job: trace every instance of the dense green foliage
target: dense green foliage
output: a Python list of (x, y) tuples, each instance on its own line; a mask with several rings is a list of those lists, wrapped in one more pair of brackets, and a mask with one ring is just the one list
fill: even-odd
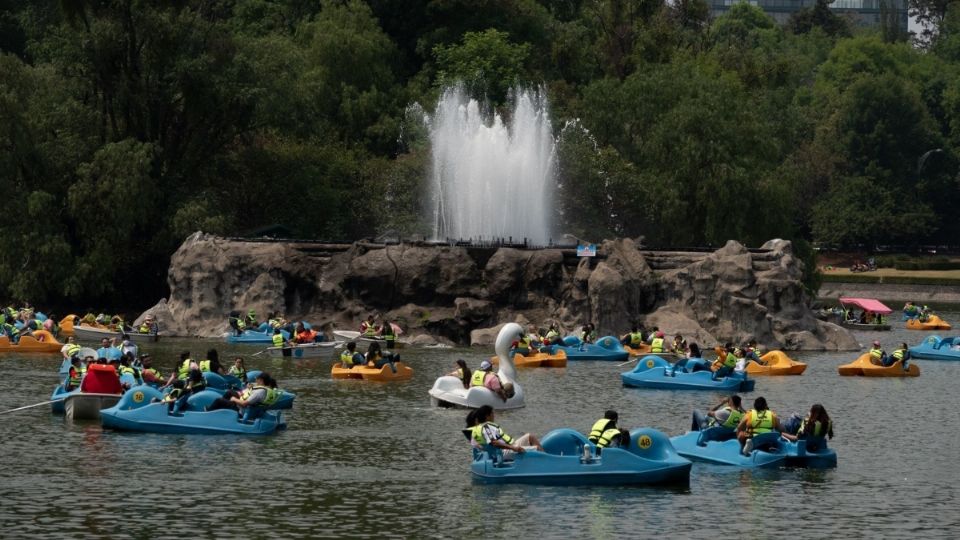
[(163, 294), (168, 256), (195, 230), (233, 235), (280, 223), (299, 237), (351, 240), (392, 230), (405, 234), (425, 232), (422, 214), (429, 151), (406, 112), (413, 102), (429, 109), (443, 85), (458, 81), (496, 107), (506, 106), (514, 85), (544, 85), (550, 98), (559, 148), (558, 230), (589, 239), (641, 235), (652, 245), (721, 244), (732, 237), (754, 246), (774, 236), (840, 244), (956, 242), (960, 137), (960, 17), (959, 2), (914, 3), (937, 29), (920, 49), (902, 41), (897, 31), (855, 31), (820, 2), (781, 27), (757, 8), (741, 3), (714, 21), (704, 0), (367, 0), (38, 0), (27, 2), (0, 0), (0, 184), (6, 218), (0, 228), (0, 295), (33, 301), (150, 302)]

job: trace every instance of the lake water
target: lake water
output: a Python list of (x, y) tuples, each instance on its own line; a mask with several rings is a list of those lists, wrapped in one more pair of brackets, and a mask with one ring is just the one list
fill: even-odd
[[(751, 471), (694, 463), (688, 488), (490, 486), (473, 483), (469, 470), (470, 451), (461, 434), (465, 411), (431, 409), (427, 392), (436, 377), (449, 370), (458, 356), (475, 366), (493, 351), (404, 349), (402, 355), (416, 371), (413, 380), (393, 384), (330, 380), (330, 359), (295, 361), (250, 356), (259, 349), (205, 341), (171, 340), (147, 347), (168, 374), (177, 351), (188, 348), (198, 357), (212, 346), (225, 358), (244, 353), (250, 367), (268, 370), (297, 397), (286, 431), (269, 437), (151, 435), (104, 432), (98, 423), (74, 422), (50, 414), (49, 406), (0, 416), (0, 487), (0, 536), (9, 538), (358, 537), (451, 538), (501, 537), (596, 538), (669, 536), (730, 538), (960, 537), (960, 463), (956, 386), (960, 363), (918, 360), (922, 375), (914, 379), (869, 379), (838, 376), (836, 366), (854, 360), (860, 353), (791, 353), (792, 357), (810, 364), (803, 376), (757, 378), (756, 391), (745, 395), (745, 405), (762, 394), (780, 416), (806, 412), (814, 401), (823, 403), (835, 421), (839, 467), (834, 470), (794, 470)], [(528, 406), (498, 415), (498, 422), (514, 436), (529, 431), (542, 435), (554, 427), (572, 427), (585, 432), (606, 408), (618, 409), (623, 427), (652, 426), (674, 436), (688, 429), (691, 409), (706, 409), (723, 398), (718, 392), (630, 390), (620, 384), (620, 368), (605, 362), (571, 362), (568, 368), (520, 371)], [(0, 411), (46, 400), (57, 382), (57, 358), (0, 356)], [(879, 337), (889, 351), (901, 340), (913, 345), (930, 333), (907, 331), (898, 320), (892, 332), (856, 334), (862, 344)], [(960, 313), (943, 313), (947, 321), (960, 322)]]

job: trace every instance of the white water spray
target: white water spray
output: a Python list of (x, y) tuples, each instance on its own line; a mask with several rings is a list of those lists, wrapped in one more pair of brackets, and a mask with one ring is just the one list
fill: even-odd
[(482, 115), (479, 102), (466, 96), (462, 87), (456, 86), (445, 90), (432, 117), (427, 117), (432, 157), (433, 232), (436, 239), (458, 239), (487, 240), (512, 238), (515, 243), (525, 239), (536, 244), (547, 244), (550, 239), (556, 167), (555, 145), (544, 92), (515, 91), (511, 126), (506, 126), (499, 114)]

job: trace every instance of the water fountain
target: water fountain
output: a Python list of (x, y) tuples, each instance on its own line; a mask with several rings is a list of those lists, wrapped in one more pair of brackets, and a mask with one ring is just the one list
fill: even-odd
[(436, 239), (466, 239), (481, 241), (512, 238), (516, 243), (525, 239), (534, 244), (546, 244), (550, 240), (556, 165), (554, 140), (545, 96), (542, 91), (515, 90), (510, 127), (499, 114), (484, 115), (478, 101), (469, 97), (461, 86), (454, 86), (444, 91), (433, 115), (426, 118), (432, 153), (433, 234)]

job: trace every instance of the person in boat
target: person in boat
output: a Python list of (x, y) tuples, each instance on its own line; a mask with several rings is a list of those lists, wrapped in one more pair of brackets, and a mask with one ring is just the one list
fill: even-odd
[(168, 414), (172, 413), (175, 405), (182, 396), (185, 388), (185, 381), (177, 379), (172, 383), (170, 391), (164, 395), (161, 401), (167, 404)]
[(488, 389), (496, 394), (505, 402), (509, 399), (508, 392), (501, 383), (499, 376), (492, 372), (492, 363), (488, 360), (482, 361), (478, 370), (473, 372), (471, 376), (470, 387), (476, 387), (481, 386)]
[(69, 391), (79, 388), (82, 380), (82, 378), (86, 371), (86, 369), (82, 364), (81, 360), (76, 356), (72, 356), (70, 360), (71, 363), (69, 368), (67, 377), (64, 384), (64, 390)]
[(580, 338), (582, 343), (589, 344), (593, 343), (596, 339), (596, 332), (593, 323), (587, 323), (582, 329)]
[(743, 455), (749, 455), (754, 449), (752, 438), (756, 435), (775, 431), (780, 432), (782, 431), (776, 415), (768, 406), (765, 398), (761, 396), (756, 398), (754, 402), (754, 408), (750, 411), (746, 413), (737, 425), (737, 437), (742, 449)]
[(911, 301), (907, 301), (903, 308), (903, 313), (909, 317), (913, 317), (917, 315), (920, 309)]
[(530, 336), (521, 332), (516, 339), (511, 344), (511, 349), (516, 353), (525, 356), (529, 356), (534, 351)]
[(526, 335), (531, 353), (538, 353), (543, 344), (542, 330), (538, 329), (534, 324), (530, 324)]
[(142, 367), (141, 374), (143, 382), (147, 384), (158, 385), (164, 384), (163, 383), (162, 373), (158, 370), (152, 366), (152, 357), (148, 354), (144, 354), (140, 356), (140, 363)]
[(375, 324), (375, 318), (373, 314), (369, 314), (367, 319), (361, 322), (360, 329), (360, 334), (369, 337), (374, 337), (380, 332), (380, 328)]
[(191, 354), (189, 351), (183, 351), (179, 356), (179, 360), (166, 383), (160, 388), (164, 388), (171, 385), (176, 380), (187, 381), (189, 374), (193, 369), (199, 371), (199, 365), (190, 358)]
[(732, 343), (728, 342), (720, 349), (720, 357), (717, 359), (722, 361), (722, 363), (718, 369), (714, 372), (713, 380), (717, 380), (724, 377), (731, 375), (734, 371), (737, 365), (738, 360)]
[[(675, 376), (678, 370), (682, 373), (700, 371), (706, 369), (702, 364), (702, 354), (698, 344), (694, 342), (688, 345), (686, 354), (682, 355), (674, 364), (671, 369), (671, 376)], [(692, 369), (688, 370), (687, 365), (690, 365), (689, 360), (694, 360)]]
[(219, 352), (215, 349), (211, 349), (207, 351), (206, 358), (198, 363), (198, 367), (201, 372), (211, 372), (221, 375), (225, 374), (223, 368), (219, 360)]
[(190, 396), (198, 393), (206, 389), (206, 382), (202, 374), (199, 369), (192, 369), (189, 373), (188, 377), (184, 384), (183, 392), (170, 408), (171, 414), (176, 414), (185, 407)]
[(737, 359), (734, 368), (735, 373), (745, 374), (747, 366), (749, 361), (746, 357), (744, 349), (738, 347), (734, 349), (734, 355)]
[(341, 368), (351, 368), (365, 364), (364, 363), (364, 355), (356, 351), (356, 342), (350, 341), (340, 355)]
[(644, 343), (643, 338), (643, 334), (638, 325), (635, 324), (631, 326), (631, 331), (620, 337), (621, 344), (634, 348), (637, 348)]
[(468, 424), (473, 423), (471, 430), (471, 442), (475, 447), (483, 449), (487, 444), (503, 450), (503, 455), (505, 460), (512, 458), (514, 454), (519, 454), (533, 450), (544, 451), (538, 438), (530, 433), (526, 433), (522, 436), (517, 438), (510, 437), (498, 424), (494, 423), (495, 417), (493, 408), (488, 405), (484, 405), (468, 414)]
[(139, 348), (137, 344), (133, 340), (132, 341), (127, 333), (122, 334), (120, 345), (118, 347), (124, 355), (125, 354), (130, 351), (136, 359), (139, 355)]
[(67, 336), (65, 343), (61, 349), (61, 352), (64, 358), (65, 359), (69, 359), (75, 356), (79, 353), (81, 349), (80, 345), (76, 343), (75, 336)]
[(687, 350), (687, 343), (681, 334), (676, 334), (671, 347), (671, 352), (682, 358), (686, 354)]
[(256, 406), (266, 406), (276, 401), (279, 397), (280, 392), (273, 389), (277, 384), (267, 372), (261, 372), (255, 379), (255, 383), (247, 386), (241, 393), (231, 389), (222, 397), (215, 400), (206, 410), (232, 409), (242, 414), (244, 409)]
[(152, 314), (148, 313), (144, 319), (141, 323), (137, 328), (137, 333), (142, 334), (151, 334), (155, 335), (158, 334), (158, 326)]
[(872, 345), (871, 349), (869, 350), (870, 358), (871, 363), (875, 365), (881, 366), (885, 365), (887, 353), (883, 350), (879, 341), (875, 340)]
[(15, 344), (19, 342), (20, 332), (14, 324), (7, 323), (3, 323), (2, 328), (2, 334), (7, 336), (10, 342)]
[(548, 345), (559, 342), (561, 339), (560, 334), (560, 330), (559, 325), (555, 322), (551, 323), (547, 332), (544, 339), (544, 345)]
[(273, 347), (277, 348), (281, 348), (285, 346), (289, 346), (289, 342), (284, 339), (281, 328), (273, 328), (273, 334), (271, 338)]
[(623, 431), (617, 427), (618, 413), (614, 410), (606, 410), (603, 418), (594, 423), (588, 436), (588, 440), (593, 443), (599, 448), (609, 447), (614, 448), (621, 446), (623, 441), (629, 441), (629, 435), (623, 438)]
[(469, 388), (471, 381), (471, 371), (464, 359), (457, 359), (456, 364), (457, 368), (446, 375), (449, 376), (453, 376), (461, 380), (464, 388)]
[(245, 369), (243, 357), (235, 357), (234, 364), (230, 369), (227, 374), (238, 378), (245, 384), (247, 380), (247, 370)]
[(654, 332), (654, 336), (650, 343), (651, 349), (651, 353), (656, 354), (666, 352), (666, 346), (664, 336), (664, 332), (657, 330)]
[(884, 357), (883, 365), (887, 367), (894, 365), (897, 361), (901, 361), (901, 364), (904, 370), (908, 370), (908, 362), (910, 358), (910, 354), (909, 349), (906, 343), (902, 342), (898, 348), (894, 350), (891, 354)]
[(755, 362), (760, 365), (766, 365), (766, 363), (761, 359), (764, 353), (762, 349), (758, 344), (756, 339), (751, 339), (748, 343), (745, 349), (746, 351), (746, 356), (747, 360), (751, 360)]
[(122, 354), (120, 347), (115, 345), (115, 338), (101, 338), (101, 347), (97, 351), (98, 357), (108, 359), (119, 358)]
[(731, 434), (735, 431), (745, 413), (742, 407), (742, 401), (739, 395), (733, 394), (714, 407), (705, 414), (698, 410), (693, 410), (691, 431), (700, 431), (717, 426), (728, 428)]
[(392, 348), (395, 346), (396, 336), (395, 330), (393, 324), (389, 321), (385, 321), (381, 327), (379, 333), (380, 338), (385, 340), (387, 348)]
[[(132, 353), (127, 352), (119, 360), (120, 364), (118, 370), (118, 376), (129, 375), (134, 379), (134, 384), (144, 384), (140, 370), (133, 366), (135, 359)], [(125, 387), (129, 387), (129, 385), (125, 385)]]
[(832, 422), (823, 405), (818, 403), (812, 406), (807, 416), (800, 421), (796, 430), (784, 429), (780, 436), (791, 441), (796, 441), (800, 439), (814, 439), (824, 437), (832, 439), (834, 435)]
[(249, 309), (245, 317), (241, 319), (245, 326), (250, 328), (254, 328), (259, 326), (259, 321), (258, 323), (256, 312), (254, 309)]
[(247, 325), (245, 321), (241, 316), (239, 311), (233, 310), (235, 311), (231, 311), (228, 317), (228, 322), (229, 326), (233, 329), (235, 335), (238, 336), (242, 335), (247, 328)]
[(307, 329), (303, 323), (304, 322), (298, 322), (295, 328), (294, 338), (294, 342), (298, 344), (315, 343), (313, 342), (319, 341), (317, 332), (311, 329)]
[(365, 358), (367, 365), (380, 369), (385, 365), (389, 365), (393, 373), (398, 373), (394, 362), (398, 362), (400, 359), (399, 355), (388, 351), (386, 352), (381, 351), (380, 345), (376, 342), (372, 342), (369, 346)]

